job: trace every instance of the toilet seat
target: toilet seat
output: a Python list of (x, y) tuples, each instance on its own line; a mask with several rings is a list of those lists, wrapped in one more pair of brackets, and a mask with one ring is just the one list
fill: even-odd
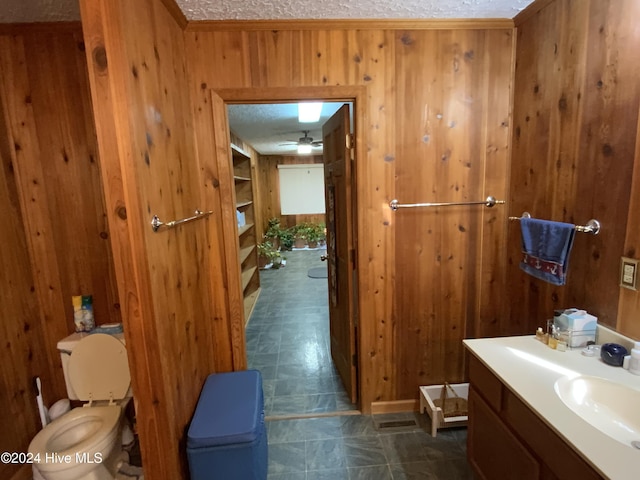
[[(107, 458), (118, 442), (119, 427), (122, 408), (118, 406), (103, 406), (88, 408), (78, 407), (49, 424), (36, 435), (30, 444), (28, 451), (34, 455), (34, 463), (40, 474), (48, 478), (50, 474), (55, 474), (57, 478), (82, 478), (95, 468), (94, 464), (84, 461), (82, 455), (90, 459), (99, 453), (102, 459)], [(69, 458), (68, 462), (58, 462), (49, 460), (54, 452), (60, 458)], [(75, 453), (81, 453), (80, 458)], [(73, 476), (69, 475), (73, 470)]]
[(110, 404), (125, 397), (130, 385), (130, 376), (126, 348), (124, 344), (110, 334), (90, 334), (78, 343), (69, 359), (68, 370), (69, 380), (79, 399), (88, 402), (90, 407), (92, 402), (100, 400), (109, 400)]
[[(128, 400), (127, 394), (130, 384), (130, 377), (126, 349), (123, 343), (115, 337), (105, 334), (92, 334), (81, 339), (74, 348), (68, 360), (67, 378), (80, 399), (88, 403), (69, 412), (56, 419), (36, 434), (29, 446), (29, 452), (34, 454), (34, 459), (38, 458), (36, 468), (45, 478), (58, 479), (66, 479), (107, 478), (95, 473), (99, 469), (105, 469), (116, 456), (120, 447), (121, 419)], [(93, 463), (82, 458), (94, 458), (98, 453), (103, 461), (110, 458), (108, 463)], [(55, 453), (60, 458), (68, 457), (71, 462), (46, 461)]]
[[(29, 449), (32, 453), (40, 452), (42, 456), (47, 452), (74, 456), (76, 452), (85, 452), (95, 450), (98, 444), (106, 440), (117, 428), (121, 410), (121, 406), (103, 406), (101, 407), (94, 407), (90, 410), (80, 407), (75, 408), (70, 412), (57, 419), (36, 434), (31, 443)], [(96, 435), (102, 430), (103, 435)]]

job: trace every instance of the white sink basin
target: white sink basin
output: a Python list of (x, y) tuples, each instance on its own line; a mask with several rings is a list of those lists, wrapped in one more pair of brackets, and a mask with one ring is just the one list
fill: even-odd
[(597, 377), (583, 376), (576, 377), (564, 377), (555, 382), (555, 391), (565, 405), (585, 421), (605, 434), (626, 445), (640, 448), (640, 415), (637, 411), (640, 407), (640, 391), (633, 389), (622, 384)]

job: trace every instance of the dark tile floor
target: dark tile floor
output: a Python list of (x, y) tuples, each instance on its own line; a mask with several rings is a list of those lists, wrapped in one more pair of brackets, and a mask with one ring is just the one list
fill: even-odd
[[(427, 434), (428, 428), (422, 415), (410, 413), (403, 414), (367, 416), (361, 415), (351, 415), (268, 421), (267, 425), (269, 448), (269, 480), (407, 480), (412, 479), (465, 480), (474, 478), (466, 460), (466, 429), (443, 430), (434, 438)], [(400, 419), (416, 420), (415, 425), (410, 427), (380, 428), (389, 419), (396, 421)]]
[(283, 253), (287, 260), (286, 267), (275, 270), (261, 270), (260, 277), (262, 290), (246, 329), (248, 367), (258, 369), (262, 372), (265, 398), (265, 413), (267, 417), (297, 414), (314, 414), (350, 410), (356, 408), (350, 402), (331, 359), (329, 332), (327, 279), (309, 278), (307, 274), (309, 268), (325, 266), (319, 259), (324, 250), (300, 250)]
[[(431, 437), (428, 417), (416, 413), (368, 416), (360, 415), (349, 401), (330, 357), (327, 288), (327, 279), (310, 279), (307, 274), (309, 268), (325, 265), (320, 261), (321, 250), (286, 252), (287, 262), (285, 269), (260, 271), (262, 290), (246, 330), (248, 365), (262, 371), (269, 446), (269, 480), (346, 480), (473, 479), (466, 460), (466, 429), (440, 431), (435, 439)], [(397, 427), (398, 422), (411, 425)]]

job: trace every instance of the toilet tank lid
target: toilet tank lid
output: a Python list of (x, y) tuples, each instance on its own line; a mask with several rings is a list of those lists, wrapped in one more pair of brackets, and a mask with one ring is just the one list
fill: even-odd
[(126, 348), (123, 342), (111, 335), (103, 334), (93, 334), (87, 336), (77, 343), (69, 358), (68, 370), (69, 380), (79, 399), (84, 401), (95, 400), (119, 400), (125, 397), (130, 385), (130, 375)]
[[(79, 341), (94, 333), (90, 332), (76, 332), (58, 341), (57, 345), (57, 349), (62, 352), (72, 352), (75, 347)], [(124, 333), (108, 333), (116, 338), (126, 345)], [(105, 331), (100, 333), (106, 333)]]
[(57, 346), (58, 350), (63, 351), (69, 352), (73, 350), (79, 341), (89, 335), (87, 332), (76, 332), (58, 341)]

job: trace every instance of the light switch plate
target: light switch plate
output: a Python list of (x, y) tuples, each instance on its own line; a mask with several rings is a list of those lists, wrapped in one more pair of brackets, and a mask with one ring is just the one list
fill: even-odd
[(620, 286), (626, 288), (633, 290), (637, 290), (637, 282), (638, 260), (626, 257), (622, 257), (621, 260)]

